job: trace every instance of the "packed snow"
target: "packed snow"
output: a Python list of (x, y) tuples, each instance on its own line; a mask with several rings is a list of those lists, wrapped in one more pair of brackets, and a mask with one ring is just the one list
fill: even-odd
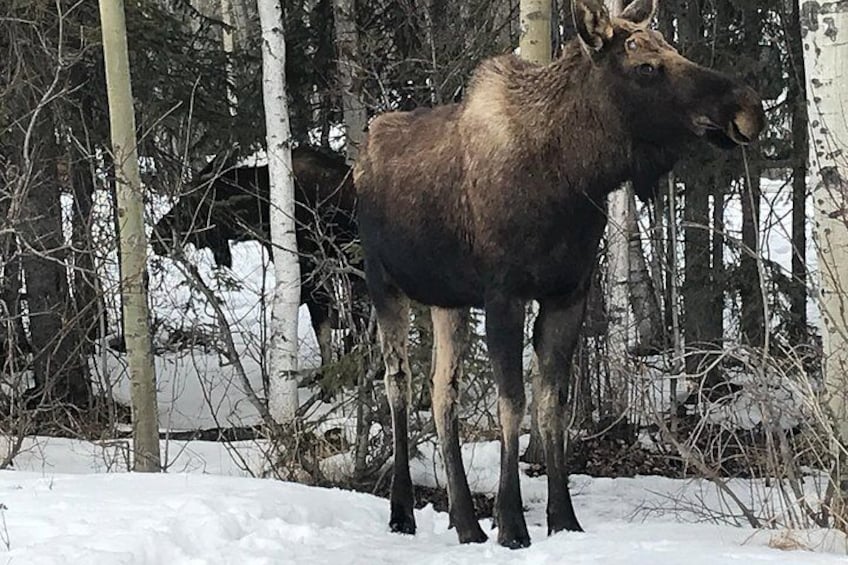
[[(604, 479), (576, 476), (571, 479), (575, 505), (586, 532), (547, 535), (544, 518), (545, 478), (521, 477), (532, 547), (514, 552), (498, 546), (489, 520), (482, 521), (491, 541), (481, 545), (460, 545), (448, 524), (447, 515), (428, 506), (415, 512), (419, 532), (414, 536), (393, 535), (387, 529), (388, 501), (371, 495), (246, 476), (221, 444), (172, 442), (172, 473), (156, 475), (101, 471), (113, 448), (68, 440), (33, 438), (11, 471), (0, 472), (0, 563), (115, 565), (288, 564), (475, 563), (602, 563), (606, 565), (708, 565), (762, 563), (792, 565), (845, 563), (846, 542), (843, 535), (827, 531), (797, 532), (754, 530), (715, 521), (723, 513), (716, 489), (701, 480), (688, 482), (654, 477)], [(488, 491), (496, 485), (497, 443), (467, 445), (465, 451), (474, 488)], [(440, 473), (426, 475), (434, 463), (426, 453), (413, 465), (416, 483), (432, 483)], [(260, 446), (242, 444), (242, 454), (258, 453)], [(744, 494), (749, 486), (738, 480), (737, 491)], [(708, 508), (694, 511), (686, 501)]]
[[(404, 537), (387, 532), (389, 501), (370, 495), (264, 479), (267, 472), (263, 443), (162, 442), (166, 475), (129, 474), (130, 441), (87, 442), (40, 437), (26, 439), (10, 470), (0, 472), (0, 564), (119, 564), (438, 563), (569, 563), (706, 565), (764, 563), (793, 565), (845, 563), (848, 544), (844, 536), (832, 531), (752, 530), (710, 483), (650, 477), (608, 479), (572, 476), (572, 494), (586, 533), (561, 533), (548, 538), (545, 525), (546, 478), (522, 475), (521, 482), (533, 546), (513, 552), (497, 546), (490, 519), (483, 522), (491, 540), (483, 545), (460, 546), (446, 516), (429, 506), (417, 511), (418, 535)], [(156, 363), (161, 428), (168, 431), (256, 424), (258, 417), (234, 368), (214, 351), (166, 351), (168, 331), (216, 327), (217, 322), (203, 300), (192, 290), (169, 258), (151, 259), (150, 299), (158, 330)], [(262, 396), (261, 335), (267, 313), (263, 306), (273, 282), (261, 245), (251, 242), (233, 245), (234, 267), (230, 272), (214, 272), (208, 252), (193, 252), (205, 280), (222, 300), (250, 386)], [(763, 186), (763, 253), (788, 272), (790, 263), (788, 191), (779, 182), (766, 181)], [(497, 490), (499, 446), (493, 441), (462, 446), (472, 490), (492, 494)], [(126, 403), (130, 398), (123, 357), (105, 348), (91, 362), (102, 387)], [(736, 494), (757, 511), (779, 518), (783, 501), (766, 482), (737, 480), (730, 483)], [(444, 473), (434, 444), (424, 443), (412, 465), (413, 480), (418, 485), (443, 486)], [(303, 366), (314, 366), (318, 356), (307, 313), (302, 309), (300, 333)], [(114, 291), (117, 274), (114, 253), (98, 259), (98, 273), (105, 289)], [(738, 240), (742, 216), (737, 196), (726, 210), (726, 229), (731, 239)], [(325, 460), (325, 471), (346, 468), (350, 460), (343, 455)], [(113, 240), (109, 221), (104, 221), (103, 238)], [(815, 252), (811, 239), (809, 253), (811, 271), (815, 269)], [(345, 425), (344, 413), (325, 425)], [(108, 302), (114, 324), (116, 300)], [(165, 209), (161, 203), (154, 206), (154, 216)], [(103, 218), (111, 218), (111, 212), (103, 207)], [(811, 301), (811, 319), (817, 318)]]

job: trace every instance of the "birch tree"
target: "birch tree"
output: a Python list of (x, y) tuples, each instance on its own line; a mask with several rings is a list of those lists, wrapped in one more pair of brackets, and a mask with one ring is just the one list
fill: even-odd
[[(551, 0), (522, 0), (519, 5), (519, 13), (520, 31), (519, 42), (520, 56), (528, 61), (542, 65), (550, 63), (552, 58), (552, 9)], [(545, 462), (544, 449), (539, 427), (537, 409), (537, 399), (541, 393), (539, 386), (539, 380), (537, 360), (534, 352), (532, 356), (530, 372), (532, 389), (530, 409), (531, 415), (531, 431), (529, 444), (523, 456), (525, 462), (541, 464)], [(538, 315), (538, 304), (534, 301), (530, 307), (532, 316)]]
[(154, 472), (161, 469), (159, 446), (155, 380), (149, 324), (147, 293), (145, 283), (147, 242), (144, 227), (144, 203), (138, 161), (135, 122), (129, 65), (124, 5), (123, 0), (99, 0), (113, 154), (116, 179), (117, 204), (119, 221), (122, 302), (126, 348), (131, 384), (132, 418), (134, 446), (134, 471)]
[(845, 110), (848, 105), (848, 2), (799, 1), (803, 41), (810, 129), (810, 168), (815, 206), (815, 236), (818, 248), (821, 282), (820, 304), (823, 322), (824, 369), (828, 403), (832, 414), (835, 434), (834, 443), (836, 497), (831, 510), (838, 528), (848, 530), (847, 494), (848, 472), (845, 446), (848, 439), (848, 305), (845, 300), (848, 295), (848, 123), (845, 119)]
[(269, 350), (269, 412), (278, 424), (290, 424), (294, 422), (298, 405), (297, 373), (298, 367), (298, 313), (300, 302), (300, 274), (295, 227), (295, 205), (290, 146), (291, 138), (286, 88), (285, 65), (285, 46), (281, 0), (258, 0), (258, 7), (262, 35), (263, 91), (267, 144), (267, 154), (270, 182), (270, 232), (274, 255), (275, 282), (273, 295)]
[(339, 78), (345, 127), (345, 149), (347, 162), (352, 165), (358, 154), (358, 149), (363, 139), (367, 121), (367, 110), (362, 97), (362, 86), (357, 71), (357, 57), (359, 45), (358, 31), (355, 18), (355, 0), (333, 0), (333, 11), (337, 58)]
[[(609, 322), (607, 340), (607, 357), (609, 365), (611, 389), (606, 399), (607, 405), (604, 410), (608, 416), (617, 418), (624, 414), (628, 406), (629, 394), (628, 370), (626, 362), (630, 337), (630, 305), (629, 294), (630, 262), (628, 225), (630, 225), (631, 207), (630, 187), (626, 186), (624, 190), (619, 190), (610, 194), (608, 201), (608, 222), (606, 232), (607, 270), (607, 295), (606, 300)], [(624, 9), (623, 0), (607, 0), (606, 3), (611, 15), (615, 16)]]
[(552, 53), (551, 36), (552, 38), (551, 25), (552, 9), (551, 0), (521, 0), (519, 7), (520, 31), (519, 45), (521, 57), (536, 64), (547, 64), (551, 62)]
[(220, 0), (219, 5), (221, 20), (224, 25), (222, 32), (222, 47), (227, 56), (226, 70), (227, 78), (227, 95), (230, 114), (235, 116), (237, 112), (238, 99), (232, 87), (236, 77), (234, 71), (231, 58), (235, 50), (235, 32), (232, 0)]

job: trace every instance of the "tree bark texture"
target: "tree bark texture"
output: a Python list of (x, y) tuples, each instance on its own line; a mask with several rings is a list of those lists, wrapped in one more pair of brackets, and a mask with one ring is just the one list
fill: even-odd
[(135, 121), (129, 64), (124, 4), (122, 0), (100, 0), (100, 11), (109, 106), (111, 135), (115, 173), (119, 223), (121, 279), (125, 339), (131, 386), (134, 451), (134, 471), (155, 472), (161, 469), (159, 446), (156, 388), (150, 331), (146, 283), (146, 262), (147, 242), (144, 227), (144, 202), (138, 160)]
[(848, 136), (848, 123), (845, 119), (845, 109), (848, 103), (848, 2), (799, 1), (806, 68), (806, 82), (810, 129), (810, 167), (815, 207), (815, 236), (818, 245), (821, 282), (820, 307), (822, 311), (825, 385), (835, 433), (833, 445), (836, 466), (833, 479), (837, 488), (831, 511), (836, 527), (848, 531), (848, 466), (845, 448), (848, 437), (848, 284)]
[(367, 110), (362, 97), (362, 82), (358, 70), (359, 33), (356, 23), (355, 0), (333, 0), (337, 60), (345, 129), (345, 145), (347, 162), (351, 164), (356, 160), (359, 147), (364, 137), (367, 120)]
[(286, 92), (285, 60), (286, 56), (282, 6), (279, 0), (260, 0), (258, 4), (262, 33), (263, 88), (270, 187), (270, 223), (271, 241), (274, 248), (274, 262), (275, 282), (272, 306), (269, 353), (269, 412), (278, 424), (293, 424), (298, 406), (298, 313), (300, 302), (300, 269), (295, 232), (295, 203), (291, 156), (291, 133)]

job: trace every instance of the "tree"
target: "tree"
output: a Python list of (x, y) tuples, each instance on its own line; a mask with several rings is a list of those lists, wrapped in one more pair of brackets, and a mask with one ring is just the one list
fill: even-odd
[(806, 180), (809, 150), (808, 143), (808, 120), (804, 71), (805, 66), (801, 32), (799, 6), (793, 1), (788, 17), (783, 13), (789, 20), (785, 25), (791, 65), (789, 74), (788, 97), (793, 101), (792, 118), (792, 131), (794, 163), (792, 178), (793, 193), (792, 202), (792, 250), (791, 336), (796, 342), (803, 343), (807, 341), (807, 260), (806, 256), (807, 238), (807, 187)]
[[(519, 39), (520, 56), (530, 61), (542, 65), (551, 63), (552, 53), (551, 28), (552, 8), (550, 0), (522, 0), (519, 5), (520, 34)], [(531, 463), (542, 464), (545, 460), (543, 443), (538, 420), (537, 401), (541, 393), (536, 355), (534, 351), (532, 359), (530, 373), (532, 392), (530, 407), (531, 419), (531, 431), (529, 444), (523, 456), (524, 461)], [(534, 313), (538, 313), (538, 304), (534, 302), (531, 306)]]
[(161, 470), (160, 460), (155, 378), (150, 334), (146, 283), (146, 264), (147, 242), (144, 227), (144, 203), (139, 168), (124, 7), (122, 0), (100, 0), (100, 10), (114, 162), (116, 180), (121, 251), (120, 255), (124, 321), (124, 332), (131, 384), (134, 449), (134, 470), (150, 472)]
[[(635, 203), (630, 194), (632, 190), (628, 183), (625, 189), (613, 192), (608, 198), (608, 220), (606, 232), (607, 278), (607, 307), (609, 320), (607, 342), (607, 355), (609, 366), (611, 390), (607, 391), (607, 406), (602, 407), (603, 415), (614, 420), (625, 416), (629, 402), (628, 350), (630, 339), (630, 296), (629, 292), (630, 270), (630, 240), (628, 228), (631, 224), (630, 219), (634, 213), (631, 207), (631, 202)], [(607, 0), (607, 5), (611, 15), (615, 16), (624, 9), (624, 0)]]
[(362, 96), (362, 83), (358, 76), (358, 50), (359, 40), (355, 17), (355, 0), (333, 0), (337, 61), (345, 130), (345, 149), (347, 160), (351, 165), (356, 160), (359, 146), (363, 139), (367, 122), (367, 111)]
[(815, 234), (818, 244), (821, 279), (821, 306), (823, 322), (824, 370), (826, 390), (836, 435), (833, 445), (836, 464), (834, 476), (836, 491), (831, 511), (840, 530), (848, 530), (848, 491), (848, 460), (845, 448), (848, 437), (848, 313), (845, 302), (848, 285), (848, 125), (844, 117), (848, 87), (845, 81), (848, 70), (848, 5), (844, 2), (821, 3), (817, 2), (799, 2), (804, 49), (810, 126), (810, 168), (816, 208)]
[(287, 102), (285, 64), (286, 56), (282, 6), (279, 0), (259, 0), (258, 5), (262, 32), (263, 86), (268, 162), (270, 182), (270, 223), (271, 241), (274, 248), (275, 283), (273, 296), (269, 353), (269, 412), (278, 424), (290, 424), (294, 422), (298, 405), (297, 373), (298, 365), (298, 313), (300, 301), (300, 269), (295, 231), (295, 204), (291, 157), (291, 135)]

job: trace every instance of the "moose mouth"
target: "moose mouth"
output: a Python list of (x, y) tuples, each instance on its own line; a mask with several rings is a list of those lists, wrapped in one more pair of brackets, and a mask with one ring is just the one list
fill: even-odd
[(706, 116), (698, 116), (692, 120), (692, 128), (695, 134), (700, 137), (707, 136), (709, 140), (720, 146), (730, 146), (737, 145), (744, 146), (753, 142), (754, 138), (744, 133), (739, 123), (739, 119), (734, 119), (726, 126), (721, 126), (710, 118)]

